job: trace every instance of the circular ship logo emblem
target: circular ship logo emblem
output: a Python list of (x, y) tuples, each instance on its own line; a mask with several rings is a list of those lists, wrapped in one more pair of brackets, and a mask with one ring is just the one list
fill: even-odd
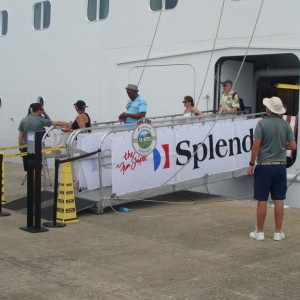
[(152, 153), (156, 145), (157, 137), (156, 132), (152, 125), (145, 123), (141, 123), (143, 124), (138, 125), (136, 129), (134, 131), (132, 137), (132, 142), (134, 150), (139, 154), (144, 156), (149, 154)]

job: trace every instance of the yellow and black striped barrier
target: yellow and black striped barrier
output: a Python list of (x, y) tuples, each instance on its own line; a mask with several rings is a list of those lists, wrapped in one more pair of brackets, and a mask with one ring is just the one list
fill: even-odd
[(7, 216), (11, 215), (9, 214), (11, 213), (3, 212), (2, 211), (2, 203), (5, 203), (5, 199), (3, 202), (4, 196), (4, 165), (3, 154), (4, 153), (0, 152), (0, 185), (0, 217)]
[[(62, 149), (66, 148), (68, 146), (56, 146), (58, 147), (54, 147), (46, 148), (42, 149), (42, 153), (48, 154), (52, 154), (51, 153), (59, 150)], [(15, 153), (7, 154), (3, 155), (4, 160), (9, 158), (18, 157), (26, 156), (29, 153), (25, 152), (21, 152), (19, 153)], [(0, 148), (0, 151), (4, 150), (8, 150), (19, 149), (26, 148), (27, 146), (28, 145), (24, 145), (22, 146), (14, 146), (2, 148)]]
[[(2, 205), (6, 203), (5, 196), (5, 190), (4, 177), (5, 179), (4, 172), (4, 160), (7, 159), (17, 157), (21, 157), (26, 156), (29, 154), (26, 152), (21, 152), (17, 153), (5, 154), (1, 151), (5, 151), (17, 149), (23, 149), (27, 147), (27, 145), (24, 145), (20, 146), (13, 146), (0, 148), (0, 153), (2, 160), (1, 167), (0, 165), (1, 170), (0, 177), (1, 175), (0, 182), (1, 180), (0, 188), (1, 200), (0, 200)], [(61, 149), (66, 148), (66, 146), (55, 146), (57, 147), (43, 148), (41, 152), (49, 155), (50, 154)], [(1, 210), (0, 212), (0, 217), (1, 215)]]
[(19, 157), (20, 155), (20, 157), (28, 155), (27, 154), (27, 152), (20, 152), (22, 153), (7, 154), (3, 156), (5, 160), (6, 159), (15, 157)]
[(0, 148), (0, 151), (10, 150), (19, 149), (26, 148), (27, 146), (28, 145), (23, 145), (21, 146), (12, 146)]
[(0, 180), (1, 180), (0, 188), (1, 204), (5, 204), (6, 203), (4, 189), (4, 185), (5, 187), (4, 182), (4, 156), (3, 152), (0, 152), (0, 157), (1, 155), (0, 162), (1, 160), (0, 164), (1, 172), (0, 176), (1, 176)]
[(58, 187), (57, 202), (56, 220), (63, 223), (76, 223), (79, 221), (77, 217), (76, 209), (76, 205), (74, 191), (72, 172), (71, 162), (67, 162), (62, 164), (60, 176), (60, 182)]

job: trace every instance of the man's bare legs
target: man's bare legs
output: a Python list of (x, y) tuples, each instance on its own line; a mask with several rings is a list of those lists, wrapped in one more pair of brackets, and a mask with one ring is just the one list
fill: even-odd
[(258, 201), (257, 204), (257, 232), (264, 232), (264, 224), (267, 212), (267, 201)]
[(275, 200), (274, 203), (274, 207), (275, 225), (275, 232), (280, 233), (282, 229), (283, 218), (284, 212), (284, 201), (282, 200)]

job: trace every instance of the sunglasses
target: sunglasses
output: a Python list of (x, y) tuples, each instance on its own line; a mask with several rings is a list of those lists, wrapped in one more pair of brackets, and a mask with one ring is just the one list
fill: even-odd
[(182, 102), (182, 103), (186, 103), (189, 102), (185, 100), (183, 101)]
[(222, 87), (230, 86), (230, 84), (225, 84), (221, 86), (224, 86)]

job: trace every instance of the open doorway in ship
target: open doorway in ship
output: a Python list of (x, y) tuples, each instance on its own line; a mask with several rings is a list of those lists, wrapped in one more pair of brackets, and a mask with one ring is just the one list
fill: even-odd
[[(245, 61), (238, 77), (237, 78), (244, 56), (235, 56), (221, 57), (217, 62), (215, 66), (215, 95), (217, 95), (215, 105), (215, 109), (219, 107), (220, 96), (222, 92), (222, 87), (220, 83), (228, 78), (235, 82), (234, 89), (243, 100), (248, 112), (253, 113), (264, 112), (265, 108), (262, 103), (262, 98), (276, 96), (282, 99), (283, 103), (287, 110), (285, 115), (289, 116), (288, 120), (297, 123), (293, 128), (297, 139), (298, 132), (297, 128), (299, 111), (300, 65), (299, 59), (294, 53), (285, 53), (281, 54), (249, 55)], [(287, 166), (292, 166), (296, 159), (297, 151), (295, 151), (287, 159)]]

